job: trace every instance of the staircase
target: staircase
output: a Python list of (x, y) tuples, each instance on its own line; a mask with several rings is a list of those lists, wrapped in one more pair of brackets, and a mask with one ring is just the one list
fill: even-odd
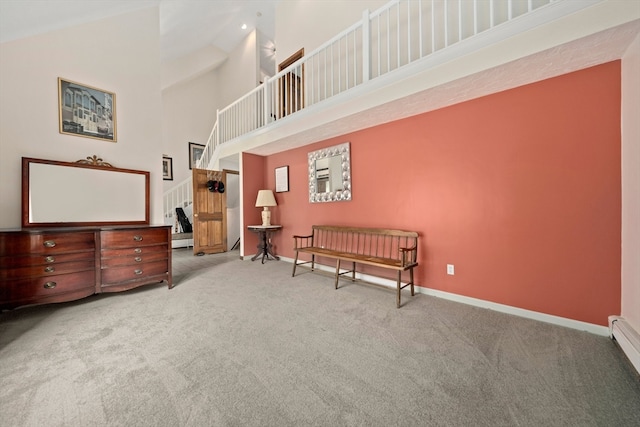
[[(374, 12), (364, 11), (362, 19), (222, 110), (217, 110), (215, 123), (197, 168), (214, 169), (224, 150), (226, 155), (243, 151), (240, 145), (233, 143), (241, 139), (253, 138), (284, 123), (292, 123), (322, 110), (333, 102), (343, 102), (350, 94), (361, 93), (368, 87), (384, 85), (396, 79), (406, 78), (406, 70), (419, 63), (436, 64), (469, 54), (488, 43), (495, 43), (598, 3), (605, 0), (394, 0)], [(187, 206), (191, 201), (191, 179), (187, 179), (164, 194), (165, 221), (174, 217), (175, 206)]]

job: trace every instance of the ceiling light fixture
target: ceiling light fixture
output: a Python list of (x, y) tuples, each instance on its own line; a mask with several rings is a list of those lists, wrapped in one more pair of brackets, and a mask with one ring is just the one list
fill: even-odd
[(246, 24), (242, 24), (241, 28), (244, 30), (247, 29), (247, 25)]

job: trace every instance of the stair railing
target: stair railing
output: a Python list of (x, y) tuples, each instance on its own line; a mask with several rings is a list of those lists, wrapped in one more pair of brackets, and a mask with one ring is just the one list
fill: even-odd
[(218, 131), (219, 127), (218, 125), (220, 118), (220, 112), (221, 111), (217, 110), (216, 115), (216, 121), (208, 139), (202, 154), (196, 163), (196, 168), (203, 169), (210, 168), (214, 161), (213, 157), (219, 144), (219, 135)]
[(192, 178), (189, 177), (172, 188), (163, 194), (163, 207), (165, 224), (174, 225), (176, 221), (175, 207), (180, 207), (184, 208), (193, 202), (192, 191)]

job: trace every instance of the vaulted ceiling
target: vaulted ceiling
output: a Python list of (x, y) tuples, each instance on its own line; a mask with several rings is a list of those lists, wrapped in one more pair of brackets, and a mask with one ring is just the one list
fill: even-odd
[[(261, 43), (270, 46), (259, 46), (261, 51), (265, 48), (272, 48), (275, 30), (275, 7), (278, 0), (93, 0), (1, 0), (0, 5), (0, 43), (45, 33), (51, 31), (118, 15), (149, 7), (159, 7), (160, 21), (160, 46), (162, 63), (168, 67), (177, 61), (189, 56), (204, 56), (209, 58), (205, 68), (212, 69), (224, 62), (228, 53), (234, 50), (249, 33), (255, 29), (262, 34)], [(267, 69), (274, 68), (273, 56), (264, 55), (262, 67)], [(163, 87), (175, 83), (176, 76), (169, 82), (163, 83)], [(176, 79), (189, 78), (187, 74)]]

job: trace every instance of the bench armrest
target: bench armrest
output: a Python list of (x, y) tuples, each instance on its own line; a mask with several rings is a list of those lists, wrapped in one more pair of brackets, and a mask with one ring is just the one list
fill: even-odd
[(309, 247), (313, 246), (313, 235), (304, 235), (306, 236), (299, 235), (295, 235), (293, 236), (294, 240), (294, 250), (298, 249), (299, 248)]
[(401, 257), (402, 265), (405, 266), (412, 264), (415, 264), (417, 259), (417, 246), (411, 246), (413, 247), (405, 248), (399, 248), (400, 254), (401, 252)]

